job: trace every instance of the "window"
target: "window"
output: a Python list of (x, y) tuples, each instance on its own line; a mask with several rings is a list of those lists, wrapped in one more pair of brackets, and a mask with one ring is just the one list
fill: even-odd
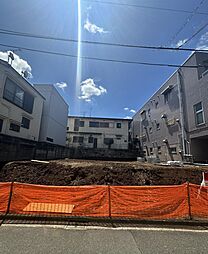
[(91, 135), (88, 139), (88, 143), (93, 143), (94, 141), (94, 139)]
[(0, 120), (0, 133), (2, 130), (3, 124), (3, 120), (1, 118)]
[(95, 122), (91, 121), (89, 123), (89, 127), (94, 127), (98, 128), (99, 126), (99, 122)]
[(54, 141), (53, 138), (46, 137), (46, 140), (50, 142), (53, 142)]
[(170, 85), (168, 86), (163, 90), (161, 94), (164, 95), (164, 99), (165, 103), (169, 103), (168, 102), (170, 99), (172, 95), (171, 91), (172, 92), (173, 85)]
[(32, 113), (34, 101), (34, 97), (27, 92), (26, 92), (15, 83), (11, 80), (8, 78), (7, 77), (4, 89), (3, 98), (9, 101), (29, 113)]
[(67, 127), (67, 132), (69, 129), (69, 127)]
[(10, 128), (8, 129), (16, 132), (20, 132), (20, 125), (18, 125), (14, 123), (10, 123)]
[(109, 128), (114, 128), (114, 123), (112, 122), (109, 123)]
[(117, 123), (116, 126), (117, 128), (121, 128), (121, 123)]
[(100, 127), (103, 128), (109, 128), (109, 122), (100, 122)]
[(158, 108), (158, 102), (155, 102), (155, 108)]
[(34, 98), (33, 96), (26, 92), (24, 92), (24, 97), (23, 108), (26, 112), (31, 113), (32, 113), (33, 110)]
[(123, 135), (116, 135), (116, 139), (119, 140), (121, 140), (122, 136)]
[(153, 149), (154, 148), (150, 147), (150, 154), (153, 155)]
[(208, 60), (204, 60), (206, 61), (203, 61), (203, 65), (204, 65), (203, 69), (204, 69), (201, 76), (202, 77), (206, 76), (208, 73)]
[(89, 123), (89, 127), (102, 128), (107, 128), (112, 127), (111, 123), (107, 122), (96, 122), (90, 121)]
[(160, 130), (160, 123), (156, 123), (156, 130)]
[(83, 143), (84, 139), (84, 137), (80, 136), (73, 136), (73, 143)]
[(80, 121), (79, 123), (79, 127), (84, 127), (84, 121)]
[(159, 146), (157, 147), (158, 151), (158, 154), (161, 154), (161, 146)]
[(195, 117), (196, 125), (200, 125), (204, 123), (204, 113), (203, 111), (202, 102), (200, 102), (194, 105), (194, 109)]
[(22, 121), (21, 126), (23, 128), (29, 129), (30, 124), (30, 120), (25, 117), (22, 117)]
[(80, 121), (79, 119), (74, 119), (74, 131), (79, 131)]
[(170, 153), (173, 154), (177, 154), (177, 150), (176, 147), (170, 147)]
[(150, 117), (151, 116), (150, 107), (148, 110), (148, 116)]
[(149, 133), (152, 133), (152, 127), (149, 127)]
[(141, 119), (143, 122), (146, 118), (146, 110), (144, 110), (140, 113), (141, 117)]

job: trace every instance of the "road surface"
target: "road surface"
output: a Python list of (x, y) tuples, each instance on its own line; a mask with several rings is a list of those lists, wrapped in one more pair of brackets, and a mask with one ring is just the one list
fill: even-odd
[(155, 254), (172, 253), (198, 253), (203, 254), (208, 253), (208, 231), (204, 230), (155, 228), (115, 228), (101, 228), (52, 226), (18, 225), (2, 225), (0, 228), (0, 253), (3, 254), (35, 254), (57, 254), (61, 253), (90, 254), (145, 254), (153, 253)]

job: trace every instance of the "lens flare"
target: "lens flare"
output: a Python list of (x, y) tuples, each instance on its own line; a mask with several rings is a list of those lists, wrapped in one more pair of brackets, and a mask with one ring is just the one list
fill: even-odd
[(75, 97), (76, 103), (75, 107), (78, 114), (79, 112), (80, 114), (80, 100), (79, 102), (78, 97), (80, 93), (80, 89), (82, 73), (82, 67), (81, 56), (82, 52), (81, 45), (81, 31), (82, 27), (81, 26), (82, 22), (81, 15), (81, 0), (79, 0), (77, 1), (78, 5), (77, 8), (78, 12), (78, 16), (77, 14), (78, 20), (78, 28), (77, 26), (78, 31), (78, 35), (77, 52), (77, 63), (76, 80), (76, 90), (75, 94), (76, 98)]

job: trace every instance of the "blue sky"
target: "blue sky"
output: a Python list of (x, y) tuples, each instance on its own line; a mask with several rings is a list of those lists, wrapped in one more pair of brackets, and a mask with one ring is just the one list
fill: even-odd
[[(32, 74), (31, 83), (46, 83), (55, 84), (64, 82), (63, 88), (56, 87), (70, 106), (70, 114), (77, 115), (108, 117), (131, 117), (160, 86), (174, 71), (174, 68), (164, 67), (154, 67), (131, 64), (113, 63), (91, 60), (81, 60), (82, 71), (79, 84), (76, 84), (77, 76), (77, 58), (58, 56), (21, 50), (15, 52), (18, 56), (30, 65)], [(184, 28), (171, 43), (170, 40), (187, 19), (190, 13), (174, 12), (108, 4), (103, 0), (91, 1), (81, 0), (81, 32), (82, 40), (116, 43), (164, 46), (176, 46), (179, 41), (188, 38), (208, 21), (208, 15), (195, 14)], [(0, 0), (0, 29), (5, 29), (34, 34), (72, 39), (78, 39), (78, 0)], [(123, 48), (108, 46), (81, 44), (81, 50), (82, 56), (121, 60), (180, 64), (189, 56), (190, 52), (159, 51)], [(6, 35), (0, 33), (0, 43), (5, 44), (77, 55), (78, 43), (55, 41)], [(208, 12), (208, 0), (195, 0), (106, 0), (106, 2), (123, 3), (193, 11), (202, 2), (197, 12)], [(189, 47), (208, 46), (208, 28), (206, 28), (186, 46)], [(0, 46), (0, 51), (4, 52), (13, 48)], [(76, 93), (76, 86), (79, 86), (80, 95)]]

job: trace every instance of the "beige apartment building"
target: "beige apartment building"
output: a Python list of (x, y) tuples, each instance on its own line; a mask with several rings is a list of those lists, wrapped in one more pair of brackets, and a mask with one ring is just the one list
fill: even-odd
[(68, 147), (72, 147), (77, 148), (75, 147), (106, 149), (118, 149), (127, 150), (129, 143), (129, 126), (131, 120), (127, 119), (106, 118), (92, 117), (68, 116), (67, 133), (67, 140), (66, 142)]
[(7, 62), (0, 60), (0, 134), (3, 134), (20, 138), (31, 140), (38, 141), (40, 128), (43, 105), (45, 99), (33, 86), (10, 65)]

